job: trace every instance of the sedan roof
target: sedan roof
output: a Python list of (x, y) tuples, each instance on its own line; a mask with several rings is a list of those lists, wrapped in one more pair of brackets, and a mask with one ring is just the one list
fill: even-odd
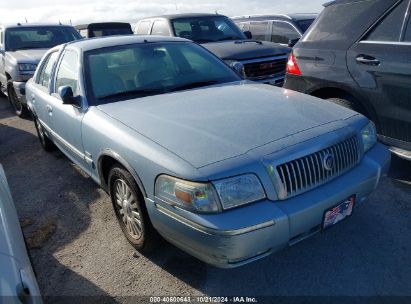
[(66, 44), (70, 47), (81, 49), (83, 51), (89, 51), (95, 49), (131, 44), (142, 43), (168, 42), (189, 42), (191, 41), (186, 39), (173, 37), (155, 36), (126, 35), (122, 36), (111, 36), (95, 38), (78, 40)]

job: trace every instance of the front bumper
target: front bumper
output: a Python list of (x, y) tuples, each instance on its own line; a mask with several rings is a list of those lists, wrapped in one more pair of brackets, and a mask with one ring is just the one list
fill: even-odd
[(218, 214), (212, 215), (193, 214), (188, 212), (168, 205), (156, 198), (154, 202), (150, 200), (147, 201), (150, 216), (154, 226), (163, 237), (180, 248), (205, 262), (218, 267), (228, 268), (240, 266), (251, 262), (266, 256), (287, 246), (291, 246), (308, 237), (320, 231), (324, 212), (355, 193), (357, 201), (356, 207), (362, 204), (377, 187), (382, 177), (387, 173), (390, 163), (390, 153), (384, 145), (377, 144), (364, 156), (360, 164), (345, 174), (328, 183), (310, 191), (283, 201), (275, 201), (265, 200)]
[(26, 82), (22, 82), (14, 81), (13, 84), (14, 89), (17, 97), (22, 104), (27, 104), (25, 93), (25, 90)]

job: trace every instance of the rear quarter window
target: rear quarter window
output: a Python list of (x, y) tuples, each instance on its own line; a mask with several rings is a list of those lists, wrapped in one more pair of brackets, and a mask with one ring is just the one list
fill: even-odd
[(358, 39), (358, 37), (365, 29), (358, 28), (364, 23), (360, 20), (370, 20), (369, 12), (374, 4), (374, 1), (362, 1), (353, 3), (345, 4), (332, 5), (325, 8), (322, 14), (318, 17), (313, 26), (306, 34), (303, 39), (303, 41), (336, 41), (347, 40), (352, 41)]

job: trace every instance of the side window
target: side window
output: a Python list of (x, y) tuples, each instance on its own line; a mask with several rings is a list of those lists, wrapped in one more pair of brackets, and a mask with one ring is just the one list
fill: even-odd
[(72, 88), (74, 96), (79, 95), (78, 80), (78, 57), (76, 53), (77, 52), (66, 50), (60, 63), (57, 74), (55, 87), (57, 92), (59, 87), (64, 86), (69, 86)]
[(152, 28), (151, 35), (170, 36), (170, 32), (168, 24), (164, 21), (162, 20), (158, 20), (156, 21), (155, 21)]
[(400, 41), (401, 30), (405, 16), (405, 13), (407, 9), (408, 1), (404, 0), (385, 17), (372, 31), (365, 40), (372, 41), (387, 41), (391, 42)]
[(251, 22), (250, 25), (250, 29), (249, 29), (252, 34), (253, 39), (258, 40), (267, 40), (267, 36), (269, 35), (269, 30), (270, 22), (268, 21), (264, 21), (260, 22)]
[(149, 30), (151, 22), (149, 21), (141, 21), (138, 25), (136, 31), (136, 35), (148, 35)]
[(0, 30), (0, 49), (3, 45), (3, 40), (4, 42), (3, 34), (3, 30)]
[(299, 33), (298, 33), (292, 25), (286, 22), (278, 22), (274, 21), (273, 24), (272, 32), (271, 37), (271, 41), (277, 43), (288, 44), (289, 40), (299, 39), (301, 37)]
[(47, 59), (47, 60), (43, 66), (40, 75), (39, 75), (37, 83), (46, 88), (48, 88), (50, 83), (52, 70), (58, 57), (58, 52), (53, 52)]
[(82, 29), (79, 31), (80, 35), (84, 38), (87, 38), (88, 36), (88, 29)]

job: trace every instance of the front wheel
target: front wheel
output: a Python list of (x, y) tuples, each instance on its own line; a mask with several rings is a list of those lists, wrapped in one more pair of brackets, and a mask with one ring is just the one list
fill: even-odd
[(133, 247), (142, 252), (148, 252), (153, 249), (157, 241), (158, 236), (150, 221), (147, 211), (144, 204), (144, 200), (134, 179), (130, 173), (120, 166), (114, 166), (109, 173), (109, 191), (115, 213), (121, 228), (125, 236)]
[(13, 108), (14, 111), (16, 115), (22, 118), (24, 117), (28, 117), (29, 115), (29, 111), (28, 109), (18, 98), (13, 85), (12, 80), (9, 80), (7, 87), (8, 99)]

